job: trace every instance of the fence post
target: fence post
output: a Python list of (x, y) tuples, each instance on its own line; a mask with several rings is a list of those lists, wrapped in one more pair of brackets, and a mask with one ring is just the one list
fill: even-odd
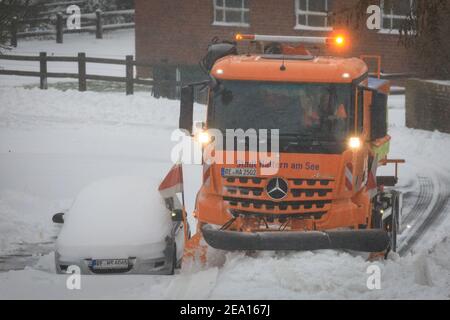
[(96, 38), (98, 39), (102, 39), (103, 37), (102, 17), (102, 11), (99, 9), (98, 8), (95, 12), (96, 16)]
[(133, 55), (127, 55), (126, 58), (126, 94), (128, 95), (132, 95), (134, 92), (134, 74)]
[(18, 25), (18, 21), (17, 17), (13, 17), (13, 18), (11, 22), (11, 36), (10, 45), (14, 47), (17, 47), (17, 37)]
[(78, 52), (78, 73), (79, 91), (85, 92), (86, 90), (86, 55), (84, 52), (80, 52), (79, 54)]
[(63, 16), (61, 12), (59, 12), (57, 13), (56, 26), (56, 43), (63, 43)]
[(39, 54), (40, 60), (40, 89), (47, 89), (48, 85), (47, 84), (47, 56), (46, 52), (40, 52), (40, 56)]

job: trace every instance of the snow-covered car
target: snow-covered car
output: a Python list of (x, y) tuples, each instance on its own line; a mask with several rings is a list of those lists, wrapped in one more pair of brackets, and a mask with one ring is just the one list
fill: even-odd
[(129, 274), (173, 274), (176, 267), (180, 265), (184, 243), (184, 228), (181, 212), (169, 212), (158, 192), (158, 184), (145, 178), (135, 177), (114, 177), (92, 183), (79, 193), (70, 209), (65, 213), (60, 213), (53, 216), (53, 221), (57, 223), (64, 223), (57, 239), (55, 257), (56, 269), (58, 273), (65, 273), (72, 264), (80, 268), (82, 274), (112, 274), (116, 273)]

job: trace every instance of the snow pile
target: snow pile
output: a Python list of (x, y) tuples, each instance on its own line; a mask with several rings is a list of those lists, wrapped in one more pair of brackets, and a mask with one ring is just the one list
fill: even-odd
[(198, 272), (192, 273), (181, 274), (175, 277), (170, 282), (163, 291), (163, 299), (196, 300), (210, 299), (212, 292), (217, 284), (217, 278), (220, 270), (216, 267), (212, 267), (205, 270), (199, 270)]
[(64, 217), (65, 222), (56, 243), (57, 251), (65, 258), (71, 257), (75, 258), (86, 257), (107, 258), (112, 256), (117, 257), (127, 257), (131, 256), (147, 258), (152, 255), (161, 253), (164, 247), (156, 252), (152, 251), (153, 244), (164, 244), (165, 237), (170, 233), (171, 223), (170, 215), (165, 207), (162, 199), (157, 192), (158, 182), (139, 177), (114, 177), (92, 183), (80, 192), (69, 211)]
[[(211, 266), (195, 272), (184, 271), (174, 276), (86, 276), (81, 279), (81, 290), (67, 290), (65, 284), (68, 276), (52, 274), (53, 262), (53, 255), (43, 257), (35, 267), (20, 271), (0, 273), (1, 288), (9, 288), (0, 292), (0, 298), (77, 299), (220, 299), (228, 300), (239, 299), (261, 300), (266, 299), (450, 299), (450, 241), (445, 239), (426, 253), (401, 257), (394, 255), (387, 261), (368, 262), (364, 257), (343, 252), (331, 251), (288, 253), (265, 252), (250, 256), (239, 253), (221, 253), (224, 257), (224, 265)], [(380, 271), (380, 289), (368, 289), (367, 284), (370, 274), (369, 267), (377, 265)]]
[[(214, 299), (234, 299), (238, 297), (248, 299), (403, 299), (407, 298), (420, 299), (450, 299), (450, 241), (444, 241), (439, 244), (429, 253), (399, 257), (393, 254), (389, 260), (373, 262), (367, 261), (365, 257), (337, 251), (300, 252), (287, 254), (266, 252), (252, 257), (241, 254), (228, 253), (225, 265), (221, 268), (214, 288), (209, 298)], [(381, 288), (371, 290), (366, 286), (369, 277), (368, 268), (373, 265), (379, 266), (381, 278)]]

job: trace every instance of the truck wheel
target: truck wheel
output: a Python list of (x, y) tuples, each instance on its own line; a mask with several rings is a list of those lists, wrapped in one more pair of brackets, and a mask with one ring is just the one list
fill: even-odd
[(401, 211), (400, 204), (401, 206), (400, 200), (400, 196), (398, 192), (395, 197), (395, 200), (394, 211), (396, 214), (396, 220), (397, 234), (400, 229), (400, 221)]
[(400, 208), (399, 197), (398, 193), (394, 193), (393, 201), (392, 206), (392, 211), (393, 209), (392, 216), (393, 220), (392, 225), (391, 239), (392, 245), (392, 251), (396, 252), (397, 250), (397, 236), (399, 228), (399, 222)]
[(173, 254), (170, 268), (169, 275), (173, 275), (175, 272), (176, 265), (177, 263), (177, 258), (176, 245), (174, 242), (173, 250)]
[(388, 220), (386, 222), (385, 226), (385, 230), (387, 231), (390, 238), (390, 250), (394, 252), (398, 251), (397, 250), (397, 242), (398, 220), (398, 207), (399, 209), (398, 203), (398, 199), (396, 195), (393, 199), (392, 204), (392, 213)]
[(382, 218), (381, 220), (382, 215), (377, 207), (372, 210), (371, 224), (371, 228), (376, 229), (381, 229), (382, 227)]

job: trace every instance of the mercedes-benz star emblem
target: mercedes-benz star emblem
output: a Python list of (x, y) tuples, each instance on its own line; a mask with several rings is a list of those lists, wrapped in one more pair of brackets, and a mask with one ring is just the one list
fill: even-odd
[(272, 198), (276, 200), (280, 200), (286, 196), (288, 191), (288, 184), (285, 179), (279, 178), (274, 178), (270, 180), (269, 181), (266, 187), (266, 191), (268, 195)]

